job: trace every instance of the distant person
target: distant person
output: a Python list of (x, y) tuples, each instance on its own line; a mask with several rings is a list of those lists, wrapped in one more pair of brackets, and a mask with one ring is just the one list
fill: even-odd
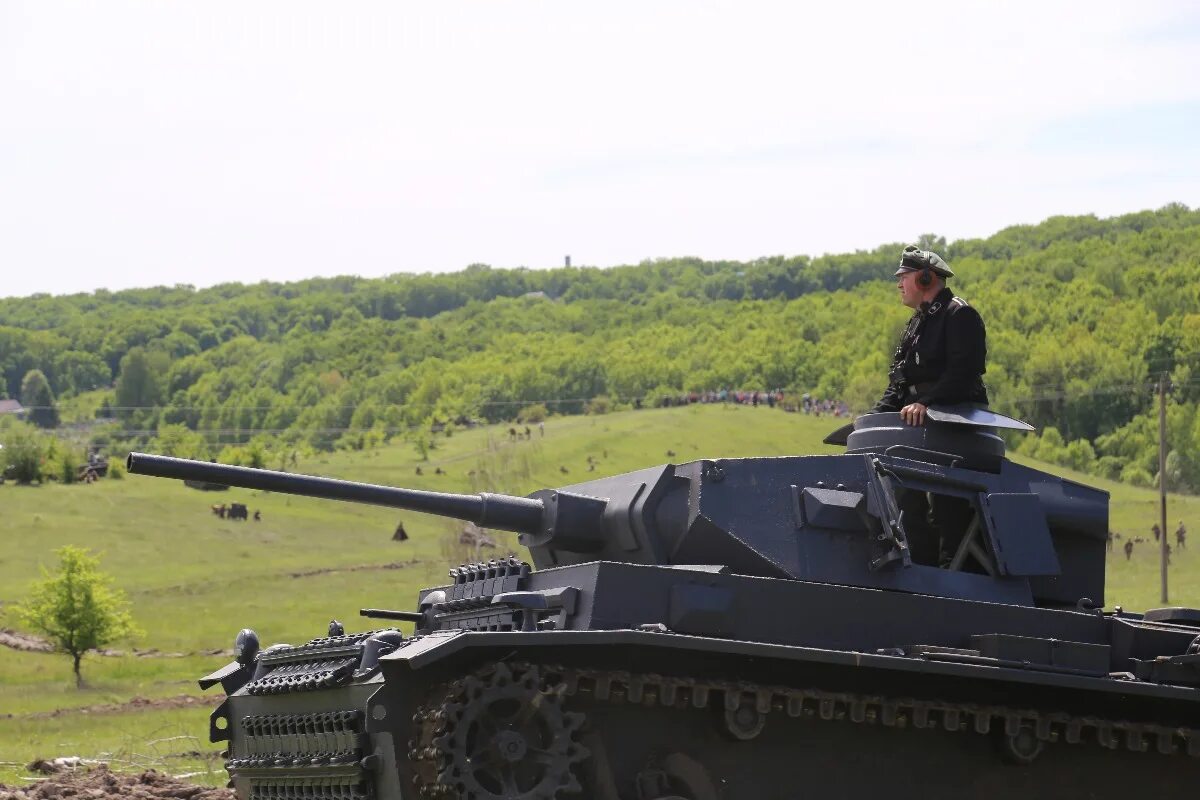
[(1161, 530), (1158, 524), (1156, 522), (1152, 527), (1152, 531), (1154, 538), (1156, 542), (1160, 540), (1161, 536)]
[(1131, 559), (1131, 557), (1134, 547), (1134, 541), (1131, 539), (1127, 539), (1125, 543), (1123, 548), (1127, 561)]
[(1185, 549), (1187, 531), (1182, 520), (1181, 520), (1175, 534), (1177, 548)]
[(902, 335), (890, 366), (888, 386), (873, 412), (899, 412), (908, 425), (923, 425), (929, 405), (970, 403), (987, 406), (988, 398), (982, 379), (986, 366), (986, 332), (981, 316), (961, 298), (954, 295), (946, 285), (946, 279), (955, 275), (939, 255), (910, 245), (903, 251), (899, 267), (895, 273), (902, 304), (915, 310)]

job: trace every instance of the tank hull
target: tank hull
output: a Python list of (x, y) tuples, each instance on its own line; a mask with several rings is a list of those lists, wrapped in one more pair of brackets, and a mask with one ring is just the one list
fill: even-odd
[[(1186, 689), (1119, 682), (1106, 678), (879, 654), (730, 641), (647, 630), (611, 631), (503, 632), (444, 631), (410, 640), (379, 660), (379, 671), (346, 685), (250, 694), (254, 683), (233, 692), (223, 709), (230, 731), (230, 772), (242, 798), (284, 797), (302, 789), (317, 797), (456, 797), (518, 800), (577, 797), (624, 800), (838, 797), (939, 797), (1108, 798), (1149, 791), (1171, 797), (1200, 780), (1200, 719)], [(303, 728), (329, 714), (353, 717), (354, 732), (342, 738)], [(290, 737), (262, 731), (262, 720), (290, 721), (296, 731)]]

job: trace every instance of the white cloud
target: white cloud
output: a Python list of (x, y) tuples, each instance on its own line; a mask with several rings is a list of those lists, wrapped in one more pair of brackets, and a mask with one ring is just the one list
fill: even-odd
[(1050, 153), (1036, 147), (1040, 133), (1063, 122), (1200, 104), (1200, 20), (1187, 4), (1114, 2), (797, 4), (733, 2), (476, 2), (451, 4), (165, 3), (0, 2), (0, 295), (173, 283), (459, 268), (472, 261), (549, 266), (571, 252), (576, 263), (610, 264), (678, 254), (730, 257), (853, 249), (933, 231), (956, 238), (1058, 213), (1114, 213), (1176, 201), (1198, 203), (1197, 152), (1156, 146), (1155, 131), (1082, 153)]

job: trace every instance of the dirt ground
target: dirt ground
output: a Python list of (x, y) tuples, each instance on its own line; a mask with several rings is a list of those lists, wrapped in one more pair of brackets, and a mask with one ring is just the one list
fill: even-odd
[[(150, 699), (136, 696), (125, 702), (116, 704), (102, 704), (80, 707), (62, 708), (49, 711), (28, 713), (20, 716), (27, 719), (52, 718), (76, 714), (104, 714), (191, 707), (195, 706), (214, 707), (226, 698), (222, 693), (206, 697), (199, 697), (191, 695), (180, 695), (169, 697)], [(0, 714), (0, 719), (12, 719), (14, 714)]]
[(25, 786), (15, 787), (0, 785), (0, 800), (105, 800), (127, 797), (136, 800), (233, 800), (236, 796), (232, 790), (197, 786), (152, 770), (136, 774), (113, 773), (103, 764), (90, 768), (58, 767), (52, 763), (36, 762), (30, 767), (38, 771), (50, 771), (48, 777)]
[[(26, 652), (35, 652), (50, 653), (54, 652), (54, 646), (48, 641), (41, 637), (7, 628), (0, 628), (0, 646)], [(144, 649), (133, 648), (131, 654), (140, 658), (179, 658), (197, 655), (223, 655), (229, 657), (233, 656), (233, 649), (210, 649), (201, 651), (170, 653), (160, 651), (156, 648)], [(88, 651), (101, 656), (118, 657), (126, 655), (126, 651), (108, 648)]]

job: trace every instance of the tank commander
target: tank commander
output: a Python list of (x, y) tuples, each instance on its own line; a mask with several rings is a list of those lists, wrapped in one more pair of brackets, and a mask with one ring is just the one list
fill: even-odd
[(948, 288), (945, 281), (955, 274), (938, 254), (910, 245), (904, 249), (895, 275), (902, 303), (915, 311), (904, 330), (890, 367), (888, 387), (872, 412), (899, 412), (907, 424), (923, 425), (928, 405), (971, 403), (987, 406), (988, 400), (982, 377), (985, 371), (986, 347), (985, 327), (979, 313)]

